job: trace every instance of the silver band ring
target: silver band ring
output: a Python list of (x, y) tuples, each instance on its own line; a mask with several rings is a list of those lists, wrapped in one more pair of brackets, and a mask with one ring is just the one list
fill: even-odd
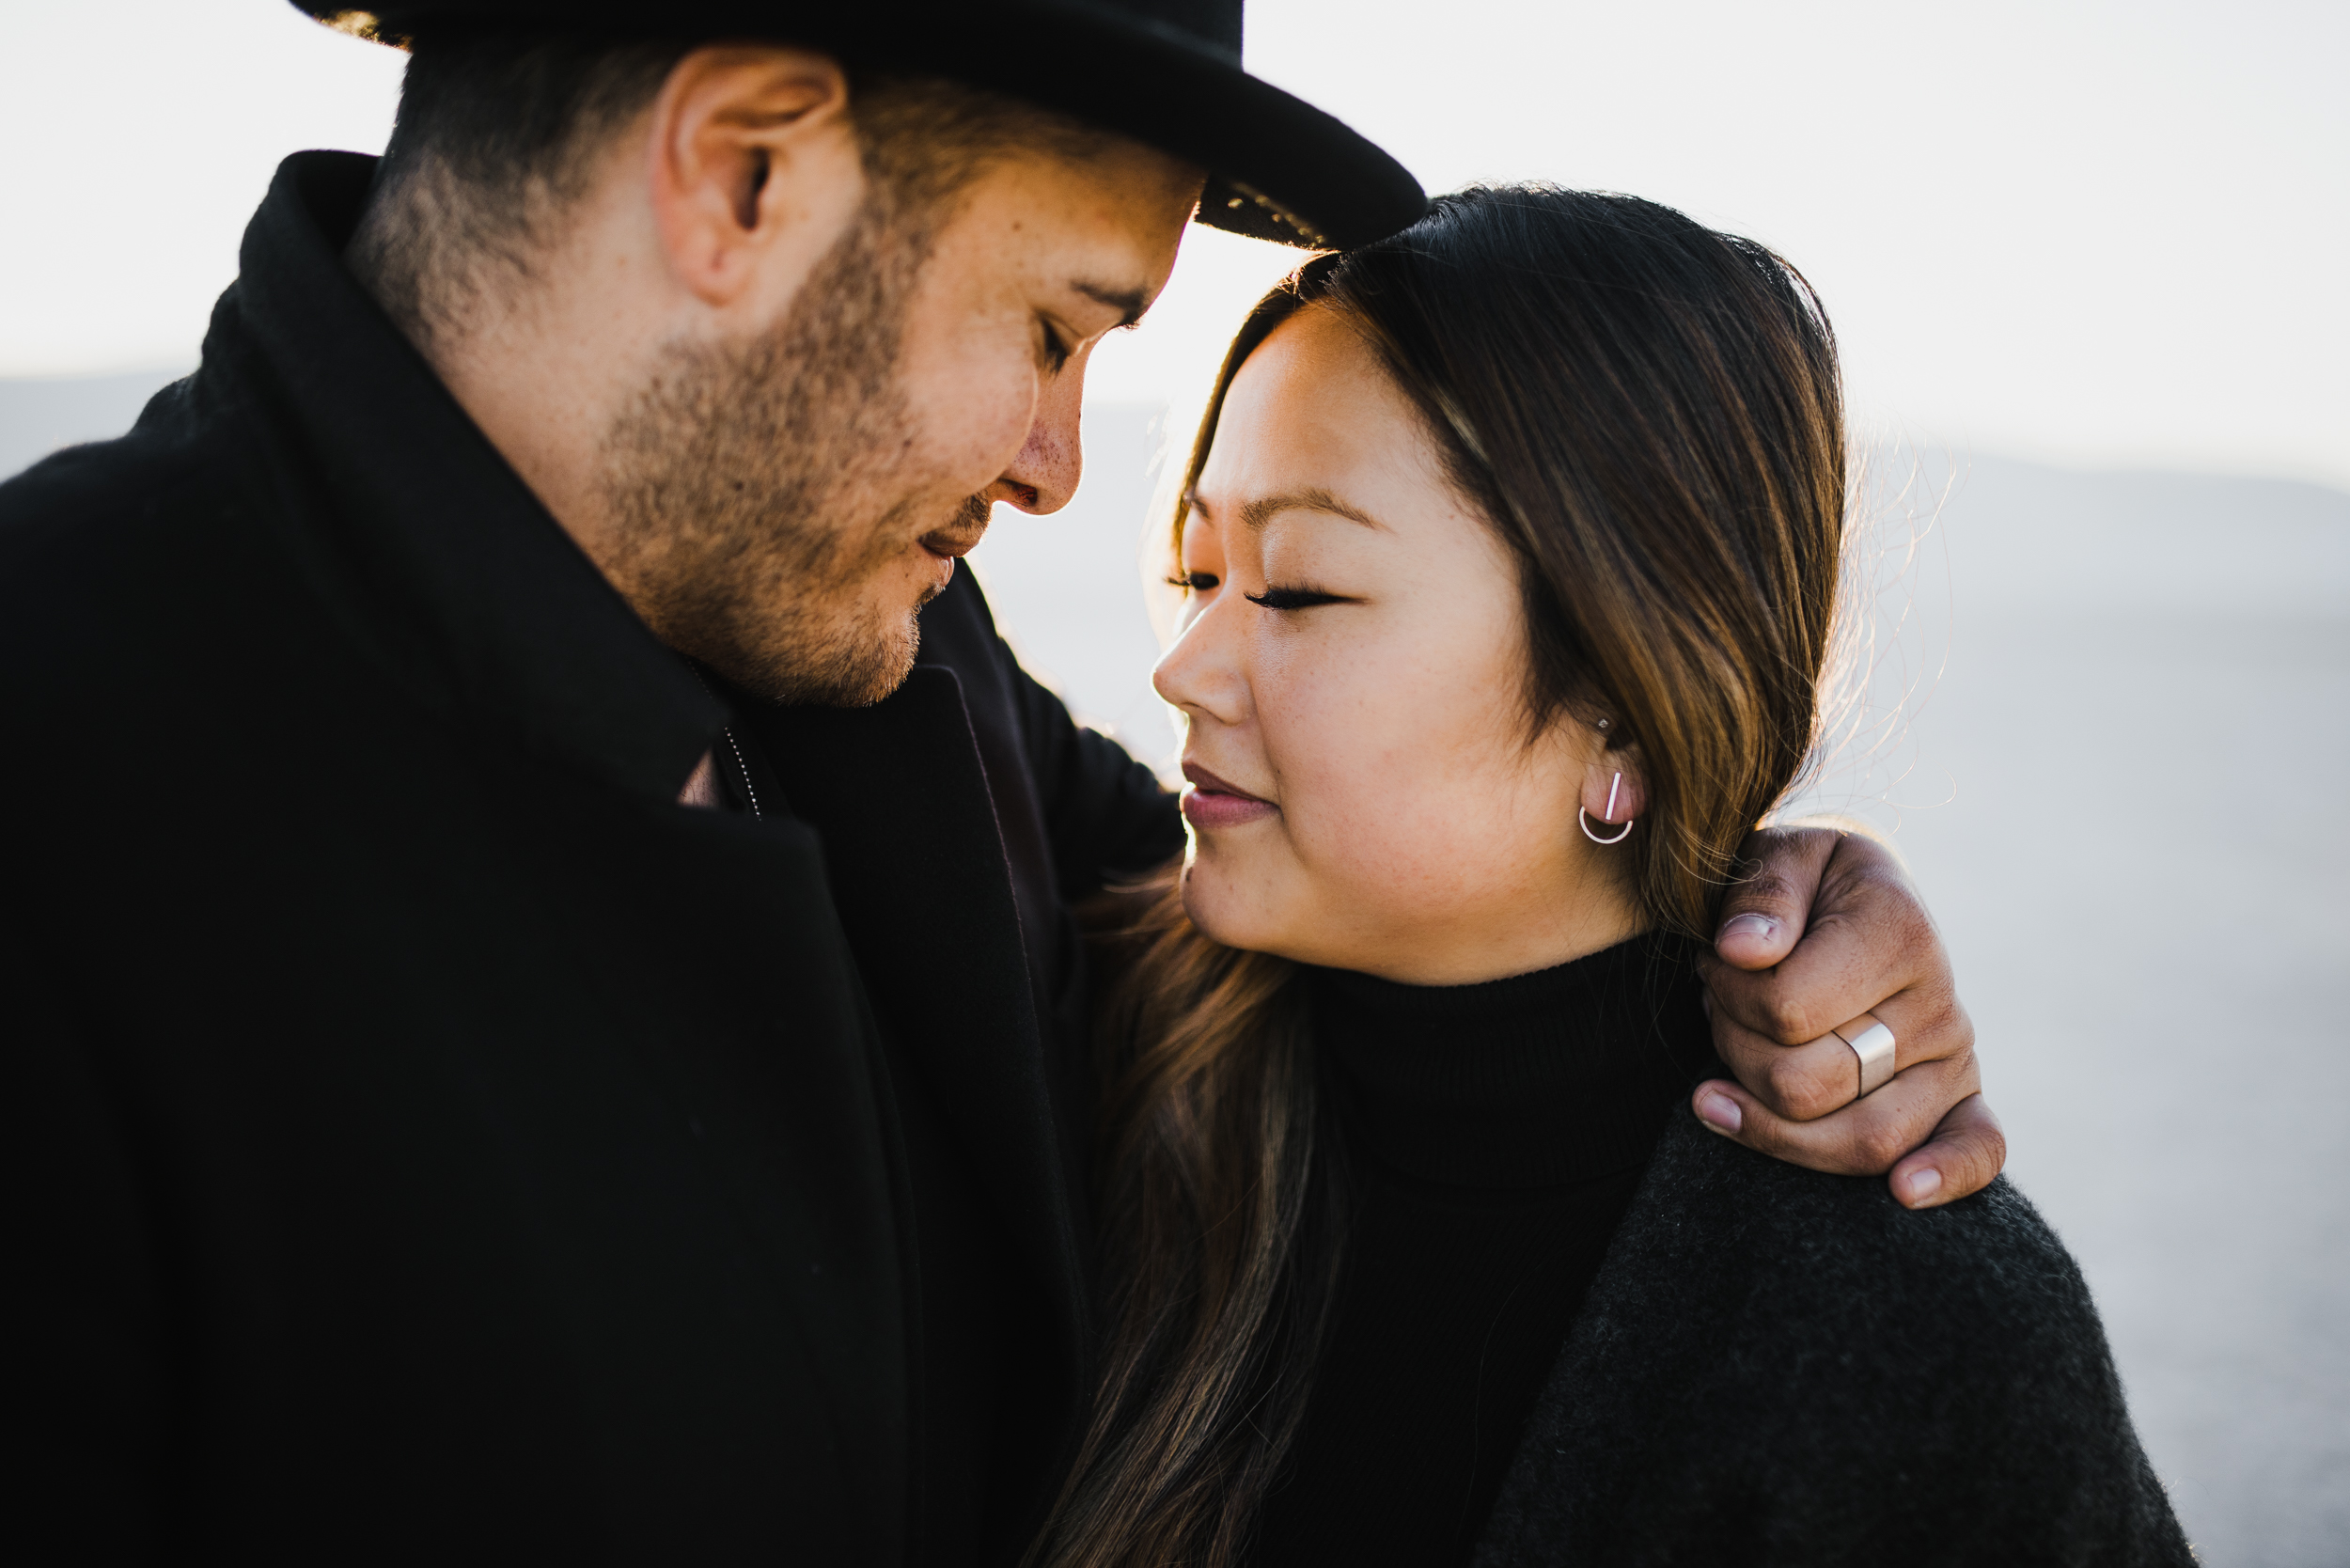
[(1896, 1038), (1891, 1030), (1872, 1013), (1865, 1012), (1830, 1031), (1850, 1047), (1857, 1058), (1859, 1095), (1864, 1097), (1888, 1082), (1895, 1074)]

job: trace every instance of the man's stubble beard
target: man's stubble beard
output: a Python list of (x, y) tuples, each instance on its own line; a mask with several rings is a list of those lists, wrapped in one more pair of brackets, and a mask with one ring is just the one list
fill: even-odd
[(912, 516), (925, 503), (891, 494), (910, 420), (895, 368), (908, 302), (929, 245), (870, 203), (804, 283), (782, 322), (740, 343), (672, 345), (605, 439), (603, 485), (619, 540), (610, 573), (658, 636), (747, 689), (777, 701), (859, 706), (880, 701), (906, 679), (919, 644), (914, 613), (862, 600), (864, 586), (918, 536), (946, 525), (984, 524), (989, 503), (972, 495), (950, 516)]

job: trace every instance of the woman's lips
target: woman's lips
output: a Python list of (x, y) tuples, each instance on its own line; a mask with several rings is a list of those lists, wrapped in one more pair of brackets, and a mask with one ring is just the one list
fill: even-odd
[(1185, 762), (1182, 770), (1192, 787), (1182, 795), (1181, 808), (1187, 820), (1197, 828), (1207, 830), (1230, 827), (1277, 815), (1278, 808), (1272, 803), (1247, 793), (1195, 763)]

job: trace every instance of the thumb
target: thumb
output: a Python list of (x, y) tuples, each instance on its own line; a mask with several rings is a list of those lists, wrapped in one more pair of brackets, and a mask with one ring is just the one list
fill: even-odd
[(1888, 1183), (1898, 1201), (1912, 1209), (1937, 1206), (1980, 1190), (1999, 1174), (2006, 1157), (2006, 1141), (1998, 1121), (1979, 1090), (1953, 1107), (1939, 1123), (1932, 1138), (1900, 1161), (1888, 1174)]
[(1801, 937), (1838, 836), (1831, 830), (1819, 828), (1766, 828), (1750, 835), (1742, 851), (1747, 873), (1725, 894), (1714, 949), (1723, 963), (1742, 970), (1768, 969), (1786, 959)]

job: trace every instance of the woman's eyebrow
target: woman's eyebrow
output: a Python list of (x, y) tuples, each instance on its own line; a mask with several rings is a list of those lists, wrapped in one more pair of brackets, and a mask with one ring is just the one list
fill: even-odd
[(1308, 488), (1253, 499), (1242, 505), (1240, 514), (1244, 525), (1253, 531), (1261, 528), (1280, 512), (1296, 510), (1308, 510), (1329, 513), (1375, 529), (1386, 530), (1386, 525), (1370, 513), (1354, 506), (1328, 490), (1318, 487)]

